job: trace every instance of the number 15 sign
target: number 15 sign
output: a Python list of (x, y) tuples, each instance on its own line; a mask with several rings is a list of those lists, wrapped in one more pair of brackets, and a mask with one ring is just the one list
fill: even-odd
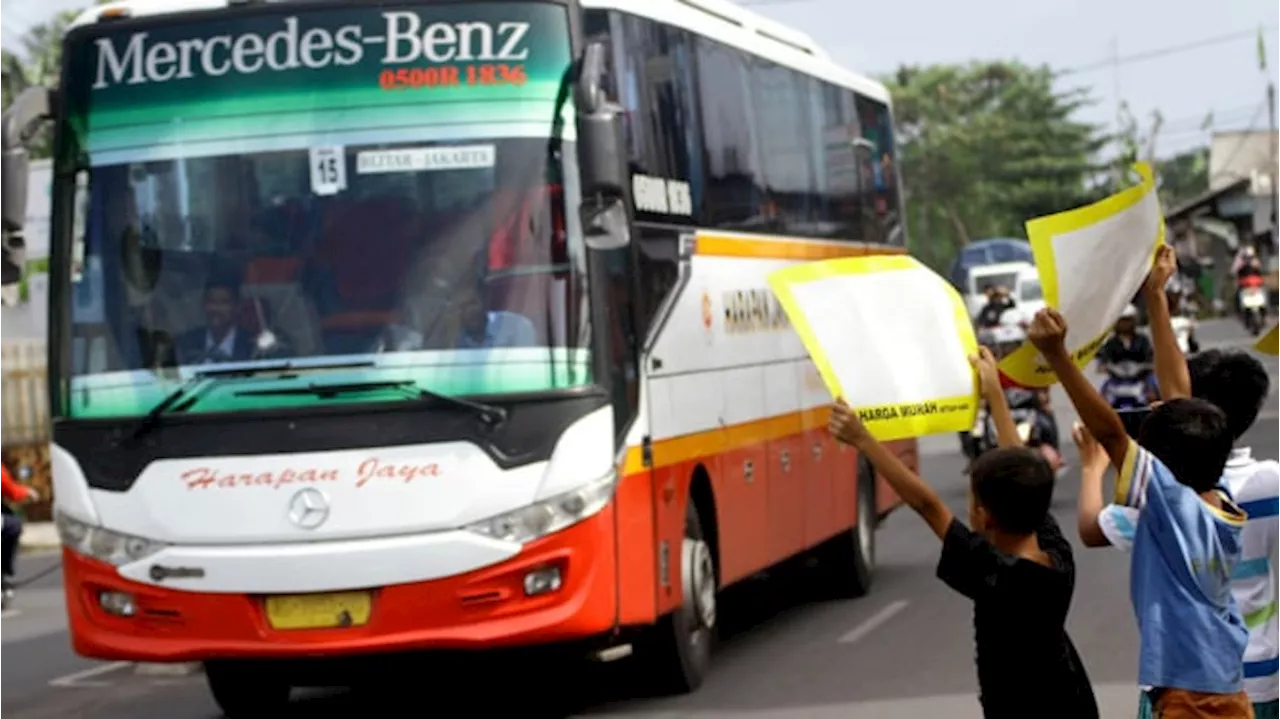
[(319, 146), (310, 148), (310, 171), (312, 191), (317, 195), (327, 196), (336, 194), (346, 188), (346, 158), (344, 148), (340, 146)]

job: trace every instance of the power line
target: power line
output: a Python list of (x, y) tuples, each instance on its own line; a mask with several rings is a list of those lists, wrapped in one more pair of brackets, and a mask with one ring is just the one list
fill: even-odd
[(1261, 28), (1273, 32), (1278, 28), (1275, 24), (1258, 28), (1177, 44), (1129, 55), (1110, 58), (1056, 72), (1059, 77), (1112, 68), (1118, 65), (1130, 64), (1182, 53), (1211, 46), (1248, 38), (1255, 38)]
[[(1231, 33), (1173, 45), (1124, 56), (1114, 56), (1088, 64), (1055, 72), (1058, 77), (1107, 69), (1113, 69), (1120, 66), (1155, 59), (1248, 38), (1255, 38), (1260, 30), (1275, 32), (1280, 26), (1270, 24)], [(737, 3), (748, 8), (816, 2), (818, 0), (750, 0)]]

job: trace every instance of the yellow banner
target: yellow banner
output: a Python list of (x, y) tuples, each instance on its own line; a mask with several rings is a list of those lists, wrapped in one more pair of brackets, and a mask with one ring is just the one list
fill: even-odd
[[(1031, 219), (1025, 225), (1047, 305), (1058, 310), (1068, 323), (1067, 345), (1077, 366), (1087, 366), (1111, 332), (1113, 324), (1141, 288), (1159, 246), (1164, 242), (1165, 232), (1152, 169), (1148, 163), (1137, 163), (1133, 168), (1141, 182), (1093, 204), (1057, 214)], [(1004, 375), (1023, 387), (1049, 387), (1059, 380), (1029, 341), (1002, 360), (999, 367)]]
[(910, 256), (898, 255), (844, 258), (793, 266), (770, 274), (769, 282), (832, 396), (844, 398), (878, 440), (891, 440), (936, 433), (967, 431), (973, 426), (978, 406), (976, 377), (967, 359), (978, 347), (963, 299), (951, 285)]
[(1280, 340), (1277, 333), (1280, 329), (1280, 325), (1272, 327), (1270, 331), (1263, 336), (1254, 346), (1256, 350), (1262, 353), (1270, 355), (1275, 355), (1280, 354), (1280, 347), (1278, 347)]

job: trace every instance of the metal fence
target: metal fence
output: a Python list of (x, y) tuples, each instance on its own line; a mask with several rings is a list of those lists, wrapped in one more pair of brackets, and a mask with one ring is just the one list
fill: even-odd
[(50, 417), (47, 384), (46, 344), (44, 339), (5, 340), (0, 363), (3, 373), (3, 384), (0, 402), (3, 411), (2, 442), (4, 447), (9, 447), (48, 442), (50, 434)]

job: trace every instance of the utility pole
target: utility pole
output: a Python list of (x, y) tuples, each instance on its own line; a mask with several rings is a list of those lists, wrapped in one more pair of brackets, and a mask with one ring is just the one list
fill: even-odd
[(1266, 102), (1269, 119), (1270, 162), (1266, 172), (1270, 182), (1268, 202), (1270, 206), (1270, 238), (1272, 247), (1268, 248), (1274, 254), (1277, 249), (1277, 205), (1280, 201), (1277, 197), (1277, 179), (1277, 172), (1280, 167), (1280, 154), (1278, 154), (1277, 129), (1276, 86), (1269, 76), (1266, 45), (1262, 27), (1258, 32), (1258, 42), (1257, 47), (1259, 68), (1267, 78)]
[(1280, 239), (1277, 232), (1277, 206), (1280, 202), (1277, 196), (1277, 169), (1280, 165), (1280, 157), (1277, 146), (1276, 87), (1274, 82), (1268, 81), (1267, 96), (1270, 131), (1271, 155), (1270, 166), (1267, 171), (1270, 178), (1269, 201), (1271, 205), (1270, 224), (1271, 254), (1275, 255), (1280, 248)]

